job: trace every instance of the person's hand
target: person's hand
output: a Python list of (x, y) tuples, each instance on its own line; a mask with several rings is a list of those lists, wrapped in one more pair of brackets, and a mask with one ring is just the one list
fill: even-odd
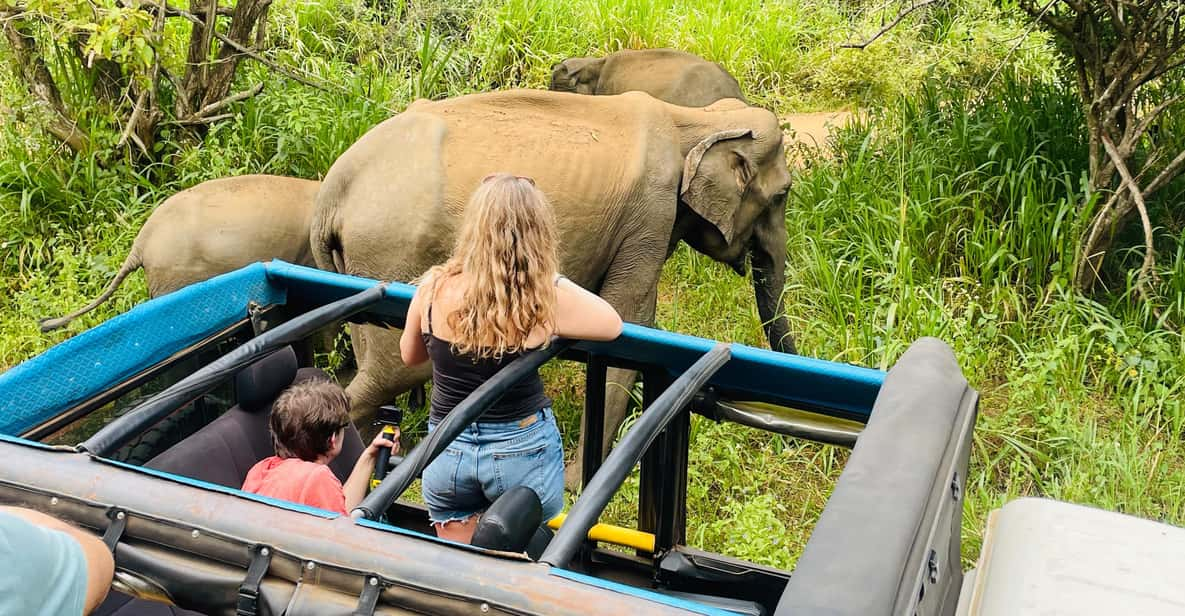
[(363, 455), (372, 459), (376, 458), (380, 449), (384, 447), (391, 448), (391, 455), (397, 455), (400, 451), (400, 447), (399, 442), (401, 433), (398, 427), (395, 427), (391, 439), (386, 438), (382, 432), (377, 435), (367, 448)]

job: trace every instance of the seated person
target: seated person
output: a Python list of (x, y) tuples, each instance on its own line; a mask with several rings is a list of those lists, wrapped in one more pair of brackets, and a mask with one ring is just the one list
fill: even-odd
[(327, 465), (341, 453), (345, 429), (350, 425), (348, 397), (340, 386), (330, 381), (312, 380), (292, 385), (277, 398), (269, 421), (276, 455), (263, 459), (250, 469), (242, 487), (245, 491), (345, 514), (360, 503), (364, 497), (380, 447), (391, 447), (393, 455), (399, 451), (397, 430), (393, 441), (385, 438), (380, 433), (360, 456), (344, 485), (337, 479)]
[(45, 514), (33, 510), (14, 507), (0, 507), (0, 572), (0, 615), (72, 615), (89, 614), (103, 601), (112, 583), (114, 564), (111, 553), (100, 538)]

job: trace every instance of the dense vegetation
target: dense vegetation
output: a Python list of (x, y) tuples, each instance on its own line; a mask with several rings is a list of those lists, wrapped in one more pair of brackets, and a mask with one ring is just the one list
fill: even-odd
[[(0, 142), (0, 370), (70, 335), (38, 333), (36, 319), (66, 312), (97, 294), (121, 262), (141, 222), (164, 196), (207, 179), (257, 171), (317, 179), (361, 133), (418, 97), (441, 97), (501, 87), (543, 87), (552, 63), (571, 55), (594, 55), (624, 47), (676, 46), (721, 62), (735, 74), (752, 101), (784, 113), (845, 107), (864, 109), (863, 119), (808, 156), (788, 207), (789, 255), (786, 307), (803, 354), (887, 369), (917, 336), (934, 335), (952, 343), (968, 378), (983, 394), (967, 502), (963, 555), (973, 558), (987, 511), (1020, 494), (1040, 494), (1185, 524), (1185, 339), (1158, 325), (1149, 304), (1133, 298), (1130, 266), (1140, 255), (1115, 260), (1092, 296), (1071, 290), (1079, 238), (1100, 196), (1089, 189), (1083, 113), (1052, 43), (1022, 17), (985, 0), (953, 0), (917, 14), (862, 51), (837, 47), (877, 30), (881, 17), (848, 0), (730, 0), (703, 4), (689, 0), (517, 0), (397, 3), (379, 13), (360, 0), (315, 3), (275, 0), (266, 33), (267, 57), (325, 86), (310, 88), (256, 63), (243, 63), (237, 81), (264, 85), (263, 93), (233, 105), (234, 115), (197, 139), (163, 140), (157, 162), (68, 155), (33, 122), (5, 122)], [(693, 428), (689, 529), (691, 543), (779, 566), (792, 566), (845, 461), (845, 451), (696, 419)], [(667, 264), (660, 291), (659, 324), (668, 329), (762, 346), (761, 329), (749, 286), (731, 271), (685, 248)], [(1171, 214), (1158, 229), (1160, 310), (1177, 323), (1185, 321), (1185, 228)], [(581, 378), (569, 365), (547, 369), (570, 440), (575, 438)], [(76, 333), (145, 299), (142, 276), (137, 275), (107, 304), (70, 329)], [(29, 107), (29, 92), (14, 75), (0, 76), (0, 116)], [(106, 144), (118, 137), (117, 110), (95, 107), (85, 119)], [(1185, 188), (1180, 182), (1160, 192), (1152, 208), (1179, 211)], [(1184, 118), (1166, 115), (1159, 138), (1185, 142)], [(628, 524), (635, 505), (626, 489), (607, 515)], [(57, 55), (56, 71), (69, 70), (75, 59)], [(185, 32), (168, 30), (179, 49)]]

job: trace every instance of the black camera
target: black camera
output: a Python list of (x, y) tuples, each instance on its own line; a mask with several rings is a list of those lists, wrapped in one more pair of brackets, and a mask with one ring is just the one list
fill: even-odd
[[(394, 440), (396, 431), (403, 418), (404, 410), (393, 405), (384, 405), (379, 407), (376, 417), (375, 425), (380, 427), (384, 436)], [(391, 456), (391, 449), (384, 447), (379, 450), (371, 483), (371, 490), (386, 476)]]
[(401, 424), (404, 414), (404, 410), (394, 405), (383, 405), (378, 408), (375, 425), (387, 425), (398, 426)]

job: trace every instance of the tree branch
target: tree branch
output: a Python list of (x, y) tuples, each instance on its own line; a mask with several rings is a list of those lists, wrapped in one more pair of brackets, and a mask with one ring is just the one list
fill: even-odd
[(136, 133), (135, 129), (139, 121), (148, 97), (149, 89), (144, 89), (140, 93), (135, 103), (132, 114), (129, 118), (118, 142), (116, 147), (123, 147), (130, 138), (147, 155), (151, 155), (148, 147)]
[(1149, 196), (1154, 192), (1170, 181), (1180, 173), (1185, 166), (1185, 151), (1182, 151), (1170, 162), (1144, 190), (1144, 196)]
[(923, 7), (944, 1), (945, 0), (922, 0), (900, 11), (895, 19), (881, 29), (865, 41), (858, 43), (845, 43), (838, 46), (841, 48), (863, 49), (882, 36), (901, 22), (906, 17), (913, 12)]
[[(213, 34), (214, 38), (220, 41), (233, 49), (270, 68), (284, 76), (299, 83), (328, 92), (333, 90), (330, 86), (319, 80), (297, 74), (293, 70), (283, 66), (263, 56), (256, 51), (241, 44), (214, 30)], [(203, 19), (188, 11), (166, 4), (166, 10), (173, 16), (178, 16), (198, 26), (205, 27), (206, 23)], [(121, 0), (126, 7), (132, 0)]]
[(206, 118), (210, 114), (220, 110), (225, 107), (234, 103), (250, 98), (259, 94), (264, 88), (264, 84), (261, 82), (249, 89), (226, 97), (220, 100), (207, 105), (179, 123), (191, 123), (195, 120), (200, 120)]
[(185, 126), (208, 125), (216, 122), (234, 117), (234, 113), (227, 113), (214, 116), (204, 117), (191, 117), (171, 122), (174, 124)]
[(1155, 276), (1154, 268), (1155, 262), (1154, 241), (1153, 230), (1142, 191), (1132, 177), (1123, 159), (1108, 136), (1104, 134), (1102, 140), (1108, 154), (1111, 158), (1123, 181), (1120, 190), (1127, 189), (1140, 216), (1144, 233), (1145, 249), (1145, 256), (1137, 278), (1136, 290), (1146, 302), (1150, 300), (1147, 290), (1147, 282)]
[(1178, 95), (1170, 98), (1148, 112), (1143, 119), (1130, 130), (1128, 135), (1125, 135), (1123, 140), (1120, 145), (1123, 150), (1128, 150), (1134, 148), (1136, 143), (1152, 124), (1167, 108), (1180, 101), (1182, 97)]

